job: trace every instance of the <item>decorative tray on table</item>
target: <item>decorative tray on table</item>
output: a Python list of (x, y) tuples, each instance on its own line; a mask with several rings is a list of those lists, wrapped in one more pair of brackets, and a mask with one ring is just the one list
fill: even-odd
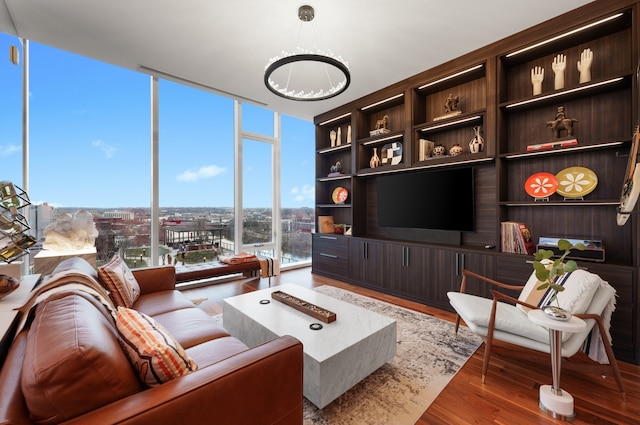
[(326, 323), (330, 323), (336, 320), (336, 314), (328, 310), (305, 301), (281, 291), (276, 291), (271, 294), (273, 299), (274, 299), (290, 306), (293, 308), (311, 316)]

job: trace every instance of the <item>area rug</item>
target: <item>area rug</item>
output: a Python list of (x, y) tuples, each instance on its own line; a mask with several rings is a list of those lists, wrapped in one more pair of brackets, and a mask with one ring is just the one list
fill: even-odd
[[(482, 341), (465, 327), (461, 327), (456, 337), (453, 323), (335, 287), (325, 285), (313, 289), (319, 292), (395, 319), (397, 327), (397, 353), (394, 358), (321, 410), (304, 398), (303, 425), (413, 425), (451, 380), (456, 373), (478, 348)], [(222, 314), (215, 317), (223, 326)]]
[(462, 366), (479, 347), (482, 339), (471, 333), (466, 327), (461, 327), (456, 338), (453, 323), (334, 287), (330, 286), (322, 286), (314, 289), (319, 292), (395, 319), (397, 323), (397, 355), (391, 360), (323, 409), (319, 409), (305, 399), (304, 404), (304, 425), (354, 425), (393, 424), (397, 425), (414, 424)]

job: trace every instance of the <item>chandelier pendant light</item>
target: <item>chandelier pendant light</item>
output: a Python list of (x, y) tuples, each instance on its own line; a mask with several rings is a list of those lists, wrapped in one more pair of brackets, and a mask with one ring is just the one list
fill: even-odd
[[(267, 88), (276, 95), (287, 99), (299, 101), (316, 101), (328, 99), (336, 96), (345, 91), (350, 83), (350, 74), (348, 64), (342, 58), (324, 50), (309, 50), (297, 46), (294, 52), (282, 52), (280, 56), (274, 57), (269, 60), (265, 68), (264, 82)], [(298, 17), (303, 25), (312, 21), (315, 15), (314, 8), (308, 5), (302, 5), (298, 11)]]

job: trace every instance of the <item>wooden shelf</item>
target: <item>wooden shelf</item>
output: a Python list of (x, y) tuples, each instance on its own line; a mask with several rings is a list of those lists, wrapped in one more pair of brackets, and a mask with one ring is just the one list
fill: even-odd
[(585, 145), (579, 145), (571, 147), (546, 149), (536, 151), (518, 152), (500, 154), (499, 157), (509, 160), (513, 160), (526, 159), (538, 156), (551, 155), (561, 155), (584, 151), (592, 151), (620, 147), (631, 140), (627, 140), (625, 141), (615, 141), (603, 142), (595, 144)]
[(404, 131), (400, 131), (396, 132), (392, 132), (382, 135), (374, 136), (359, 140), (358, 139), (358, 144), (367, 146), (371, 146), (400, 140), (404, 138)]
[(581, 200), (577, 199), (573, 200), (569, 200), (563, 201), (545, 201), (541, 200), (537, 201), (508, 201), (500, 202), (500, 205), (511, 207), (568, 207), (583, 206), (587, 207), (600, 206), (618, 206), (621, 202), (618, 200)]
[(338, 152), (346, 150), (348, 150), (351, 148), (351, 144), (341, 144), (341, 145), (333, 147), (324, 148), (317, 151), (317, 153), (321, 155)]
[(330, 181), (334, 181), (350, 179), (352, 175), (348, 174), (343, 174), (339, 176), (333, 176), (321, 177), (317, 178), (317, 181), (324, 182)]
[(556, 105), (561, 102), (565, 102), (587, 96), (592, 96), (596, 94), (624, 87), (630, 85), (631, 79), (631, 72), (626, 75), (592, 81), (579, 86), (555, 91), (534, 96), (503, 103), (498, 106), (506, 111), (519, 111), (549, 105)]

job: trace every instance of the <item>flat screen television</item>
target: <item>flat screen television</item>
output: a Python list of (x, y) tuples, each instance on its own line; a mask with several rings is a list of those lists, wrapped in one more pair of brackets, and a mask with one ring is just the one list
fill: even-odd
[(459, 168), (418, 171), (378, 176), (376, 179), (378, 208), (378, 226), (457, 231), (474, 231), (474, 179), (472, 166)]

